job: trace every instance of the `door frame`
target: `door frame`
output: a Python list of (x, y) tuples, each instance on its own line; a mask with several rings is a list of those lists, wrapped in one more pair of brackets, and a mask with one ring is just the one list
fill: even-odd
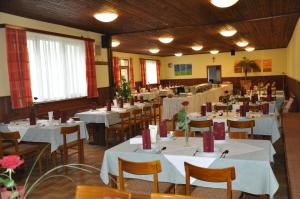
[(206, 78), (209, 83), (208, 75), (208, 72), (209, 68), (218, 67), (220, 68), (220, 82), (222, 82), (222, 65), (207, 65), (207, 67), (206, 74), (207, 72)]

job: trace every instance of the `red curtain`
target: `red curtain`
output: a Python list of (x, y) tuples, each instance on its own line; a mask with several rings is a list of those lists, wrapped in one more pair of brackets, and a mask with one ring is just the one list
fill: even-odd
[(140, 59), (141, 69), (141, 73), (142, 85), (145, 86), (147, 82), (146, 73), (146, 60), (144, 59)]
[(160, 62), (158, 59), (156, 62), (157, 78), (157, 84), (160, 84)]
[(134, 88), (135, 88), (134, 73), (133, 65), (132, 58), (130, 58), (129, 61), (130, 75), (131, 87)]
[(120, 85), (121, 80), (120, 73), (120, 65), (118, 57), (113, 57), (113, 65), (114, 75), (114, 79), (116, 87), (119, 87)]
[(95, 61), (94, 46), (94, 42), (89, 40), (86, 40), (85, 42), (86, 60), (86, 69), (87, 87), (87, 97), (90, 98), (97, 97), (98, 95), (97, 87), (96, 74)]
[(11, 98), (12, 108), (16, 109), (28, 107), (32, 104), (32, 98), (30, 76), (29, 57), (27, 48), (26, 31), (8, 28), (6, 28), (6, 36), (7, 54), (7, 58), (9, 78)]

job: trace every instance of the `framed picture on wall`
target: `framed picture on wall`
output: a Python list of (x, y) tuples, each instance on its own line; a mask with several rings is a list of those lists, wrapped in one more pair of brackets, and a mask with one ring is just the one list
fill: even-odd
[(266, 59), (268, 60), (263, 60), (262, 62), (263, 68), (263, 72), (272, 72), (272, 60), (270, 59)]
[(174, 70), (175, 76), (191, 75), (192, 75), (192, 64), (174, 64)]

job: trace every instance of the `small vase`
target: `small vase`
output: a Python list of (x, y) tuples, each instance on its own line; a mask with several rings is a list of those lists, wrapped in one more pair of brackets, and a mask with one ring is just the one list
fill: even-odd
[(185, 147), (188, 147), (189, 145), (189, 131), (187, 130), (185, 130)]

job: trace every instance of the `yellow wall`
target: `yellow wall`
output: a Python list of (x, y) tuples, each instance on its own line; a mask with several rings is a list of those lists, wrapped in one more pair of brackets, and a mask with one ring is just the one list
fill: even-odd
[(134, 79), (137, 83), (137, 81), (141, 81), (141, 71), (140, 62), (140, 58), (147, 59), (151, 59), (160, 60), (162, 63), (163, 58), (158, 56), (153, 56), (138, 54), (127, 53), (117, 52), (114, 51), (113, 54), (113, 56), (120, 58), (132, 58), (132, 60), (134, 68)]
[(295, 29), (292, 37), (289, 43), (287, 50), (287, 75), (292, 78), (297, 80), (300, 81), (300, 19), (299, 19)]
[[(250, 59), (272, 59), (272, 72), (264, 72), (248, 73), (249, 76), (277, 75), (282, 75), (283, 71), (285, 74), (286, 70), (287, 60), (286, 49), (263, 50), (259, 50), (251, 52), (242, 51), (236, 52), (236, 56), (231, 56), (230, 53), (222, 53), (215, 55), (208, 54), (188, 55), (180, 57), (171, 56), (169, 57), (164, 57), (163, 60), (161, 70), (161, 79), (174, 79), (197, 78), (207, 78), (207, 65), (222, 65), (222, 77), (231, 77), (244, 76), (244, 73), (234, 73), (234, 62), (243, 58), (244, 56)], [(177, 64), (192, 64), (192, 76), (175, 76), (174, 71), (174, 67), (170, 68), (168, 67), (168, 63)], [(215, 62), (211, 59), (215, 56)]]
[[(82, 30), (73, 28), (35, 20), (30, 19), (8, 14), (6, 13), (0, 12), (0, 24), (7, 24), (25, 27), (30, 28), (59, 33), (77, 36), (82, 36), (88, 38), (95, 39), (95, 44), (100, 45), (101, 41), (101, 34)], [(8, 80), (7, 63), (6, 54), (5, 29), (1, 28), (0, 31), (0, 96), (9, 96), (10, 92)], [(108, 76), (108, 66), (96, 66), (97, 78), (97, 87), (109, 87)], [(101, 54), (95, 58), (99, 61), (107, 61), (106, 49), (101, 49)]]

